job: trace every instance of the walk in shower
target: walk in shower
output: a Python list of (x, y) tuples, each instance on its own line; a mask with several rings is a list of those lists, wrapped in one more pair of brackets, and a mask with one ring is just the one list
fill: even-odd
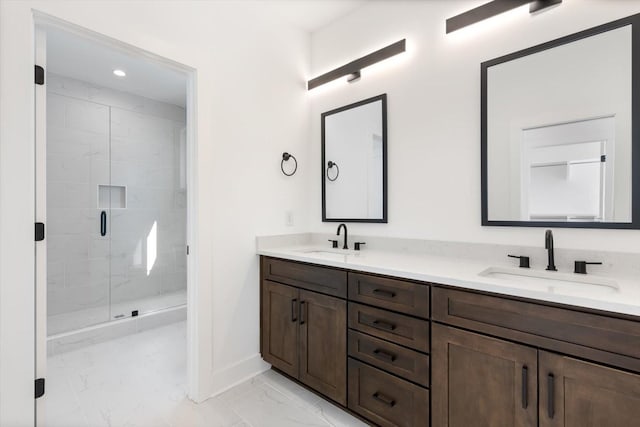
[(154, 100), (49, 72), (47, 78), (47, 285), (48, 336), (62, 334), (97, 325), (108, 325), (123, 319), (186, 305), (186, 203), (187, 199), (186, 172), (185, 110), (181, 106)]

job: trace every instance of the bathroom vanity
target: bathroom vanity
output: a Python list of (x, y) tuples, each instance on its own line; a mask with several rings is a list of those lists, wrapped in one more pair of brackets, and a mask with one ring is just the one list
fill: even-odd
[[(261, 252), (261, 354), (275, 368), (373, 424), (384, 426), (632, 426), (640, 419), (640, 318), (634, 310), (632, 301), (617, 313), (592, 308), (598, 298), (590, 298), (594, 304), (569, 305), (556, 302), (564, 298), (553, 292), (528, 293), (495, 286), (492, 278), (469, 280), (463, 267), (439, 281), (414, 279), (419, 276), (428, 277), (429, 265), (414, 269), (415, 262), (402, 256), (342, 255), (338, 252), (313, 251), (273, 250)], [(393, 267), (394, 275), (375, 273)], [(537, 295), (531, 299), (521, 295)]]
[[(261, 259), (261, 354), (273, 367), (372, 423), (379, 426), (490, 427), (599, 427), (640, 425), (640, 292), (638, 258), (627, 258), (627, 272), (620, 274), (619, 263), (603, 262), (607, 254), (578, 250), (555, 266), (552, 230), (545, 232), (546, 270), (539, 264), (530, 268), (530, 255), (538, 263), (544, 258), (538, 249), (460, 243), (440, 242), (367, 239), (366, 251), (348, 251), (346, 225), (341, 224), (343, 251), (332, 237), (333, 248), (328, 249), (326, 236), (311, 237), (313, 245), (284, 236), (293, 244), (258, 248)], [(638, 147), (638, 80), (638, 14), (481, 63), (481, 219), (484, 226), (640, 229), (640, 159)], [(322, 114), (322, 219), (326, 222), (387, 222), (386, 94)], [(588, 264), (601, 265), (600, 274), (608, 268), (611, 275), (588, 274)], [(506, 256), (521, 260), (515, 267)]]

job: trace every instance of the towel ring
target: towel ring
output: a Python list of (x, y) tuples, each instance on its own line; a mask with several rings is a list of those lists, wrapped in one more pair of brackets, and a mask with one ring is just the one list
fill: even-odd
[[(296, 173), (298, 164), (297, 163), (297, 159), (292, 155), (286, 152), (283, 152), (282, 156), (281, 165), (281, 169), (282, 173), (286, 176), (291, 176), (295, 174)], [(295, 164), (293, 171), (290, 173), (285, 172), (284, 167), (284, 162), (289, 160), (291, 158), (294, 160)]]
[[(330, 181), (336, 181), (339, 175), (339, 169), (338, 164), (332, 161), (328, 161), (326, 173), (327, 179)], [(336, 170), (336, 174), (334, 178), (332, 179), (329, 175), (329, 170), (333, 168), (335, 165)]]

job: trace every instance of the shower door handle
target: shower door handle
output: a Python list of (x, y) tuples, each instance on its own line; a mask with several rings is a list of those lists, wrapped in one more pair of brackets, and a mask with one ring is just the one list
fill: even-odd
[(101, 214), (100, 232), (101, 236), (105, 236), (107, 231), (107, 227), (106, 220), (107, 220), (106, 215), (106, 211), (102, 211)]

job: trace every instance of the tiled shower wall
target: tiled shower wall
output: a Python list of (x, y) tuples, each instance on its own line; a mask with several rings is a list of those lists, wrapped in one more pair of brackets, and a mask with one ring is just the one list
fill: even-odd
[[(119, 314), (109, 308), (123, 302), (186, 290), (186, 202), (184, 141), (185, 111), (180, 107), (101, 87), (76, 80), (50, 74), (47, 78), (47, 169), (48, 315), (53, 316), (75, 312), (88, 314), (77, 316), (73, 328), (104, 322)], [(108, 209), (98, 208), (98, 185), (113, 185), (126, 187), (126, 207)], [(103, 209), (107, 214), (107, 236), (100, 236), (100, 214)]]

